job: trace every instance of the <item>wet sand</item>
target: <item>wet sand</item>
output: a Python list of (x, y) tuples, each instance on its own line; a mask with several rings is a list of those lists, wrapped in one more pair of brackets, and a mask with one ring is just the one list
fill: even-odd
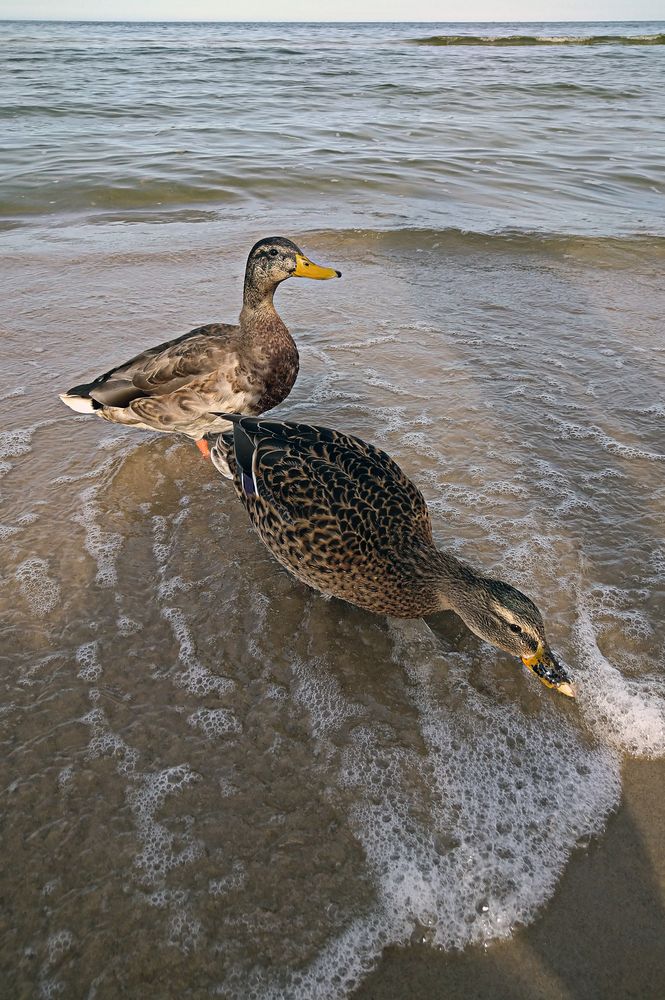
[[(201, 225), (67, 227), (7, 235), (2, 460), (2, 761), (5, 920), (0, 954), (8, 995), (139, 996), (342, 998), (357, 981), (359, 998), (660, 996), (663, 980), (663, 762), (631, 759), (663, 755), (662, 368), (662, 240), (621, 241), (425, 232), (290, 232), (314, 258), (342, 268), (342, 282), (289, 282), (276, 301), (301, 350), (301, 375), (283, 413), (362, 433), (392, 453), (425, 491), (439, 544), (526, 589), (544, 610), (553, 644), (581, 684), (578, 703), (553, 696), (509, 659), (478, 642), (448, 615), (424, 625), (388, 622), (306, 591), (280, 570), (254, 537), (235, 498), (189, 442), (124, 431), (66, 411), (56, 393), (150, 343), (203, 321), (235, 317), (248, 234)], [(383, 946), (421, 937), (431, 944), (387, 950)]]
[[(663, 58), (659, 45), (634, 44), (638, 35), (662, 36), (665, 25), (88, 25), (4, 24), (0, 255), (3, 284), (0, 380), (0, 837), (0, 993), (8, 998), (296, 1000), (502, 998), (664, 997), (663, 788), (665, 748), (665, 298)], [(517, 661), (478, 641), (452, 614), (412, 623), (383, 620), (306, 590), (283, 572), (257, 540), (232, 492), (189, 442), (123, 430), (65, 409), (57, 393), (195, 325), (237, 319), (246, 253), (256, 239), (280, 232), (344, 274), (341, 282), (285, 282), (275, 300), (301, 351), (301, 375), (280, 414), (356, 432), (388, 451), (424, 491), (440, 547), (525, 591), (541, 607), (550, 642), (579, 685), (575, 704), (546, 690)], [(460, 33), (567, 37), (565, 45), (466, 44)], [(458, 44), (414, 44), (429, 35)]]
[(663, 997), (665, 990), (665, 799), (662, 794), (665, 770), (663, 761), (645, 762), (627, 761), (622, 769), (623, 800), (616, 814), (611, 817), (601, 838), (594, 839), (586, 849), (575, 851), (550, 903), (529, 927), (515, 930), (512, 940), (468, 949), (461, 953), (433, 954), (431, 948), (388, 949), (379, 967), (354, 994), (354, 1000), (395, 1000), (402, 997), (418, 1000), (457, 997), (504, 1000), (622, 1000)]

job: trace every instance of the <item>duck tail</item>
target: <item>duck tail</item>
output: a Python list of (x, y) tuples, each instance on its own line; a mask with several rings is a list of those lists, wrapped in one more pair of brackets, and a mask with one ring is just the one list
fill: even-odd
[(73, 387), (66, 392), (58, 395), (64, 404), (76, 412), (87, 414), (93, 413), (97, 409), (101, 408), (101, 404), (92, 398), (89, 394), (95, 383), (83, 384)]
[(227, 431), (219, 434), (215, 434), (205, 435), (210, 447), (210, 456), (212, 463), (219, 472), (227, 479), (232, 479), (233, 475), (230, 468), (228, 458), (233, 445), (233, 431)]

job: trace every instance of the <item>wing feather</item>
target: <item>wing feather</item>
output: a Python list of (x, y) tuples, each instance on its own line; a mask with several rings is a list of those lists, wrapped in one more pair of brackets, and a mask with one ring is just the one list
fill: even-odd
[(392, 559), (401, 546), (417, 539), (432, 543), (431, 521), (424, 497), (393, 460), (379, 449), (357, 438), (324, 428), (242, 417), (238, 421), (245, 438), (253, 444), (252, 468), (258, 495), (248, 495), (239, 476), (235, 477), (236, 487), (261, 535), (280, 560), (301, 578), (311, 582), (310, 574), (324, 575), (344, 567), (367, 576), (369, 563), (385, 558)]
[(230, 325), (211, 324), (195, 329), (177, 338), (144, 351), (125, 363), (101, 375), (91, 383), (89, 394), (93, 399), (105, 406), (120, 408), (129, 406), (134, 400), (154, 396), (163, 396), (187, 387), (194, 388), (197, 381), (219, 371), (221, 367), (232, 361), (236, 351), (236, 339), (238, 327)]

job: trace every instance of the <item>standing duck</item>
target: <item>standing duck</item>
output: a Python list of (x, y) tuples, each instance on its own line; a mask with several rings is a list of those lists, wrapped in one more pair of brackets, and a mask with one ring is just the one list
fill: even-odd
[(194, 439), (203, 454), (208, 457), (209, 449), (205, 436), (226, 429), (228, 422), (210, 411), (227, 410), (259, 415), (288, 397), (298, 373), (299, 357), (295, 343), (272, 303), (275, 290), (282, 281), (290, 277), (325, 279), (342, 276), (339, 271), (313, 264), (294, 243), (284, 237), (270, 237), (257, 242), (250, 251), (245, 274), (243, 304), (238, 325), (212, 323), (195, 329), (182, 336), (149, 349), (88, 383), (75, 386), (59, 396), (63, 402), (77, 412), (95, 414), (106, 420), (147, 430), (183, 434)]
[(429, 511), (422, 494), (388, 455), (360, 439), (326, 428), (223, 413), (223, 418), (233, 422), (233, 430), (219, 436), (211, 450), (212, 461), (222, 473), (233, 478), (237, 493), (259, 535), (276, 559), (301, 581), (327, 595), (337, 597), (375, 613), (413, 619), (450, 609), (480, 638), (518, 658), (548, 687), (572, 698), (575, 692), (564, 668), (555, 660), (547, 641), (541, 612), (527, 596), (503, 581), (485, 577), (434, 545)]

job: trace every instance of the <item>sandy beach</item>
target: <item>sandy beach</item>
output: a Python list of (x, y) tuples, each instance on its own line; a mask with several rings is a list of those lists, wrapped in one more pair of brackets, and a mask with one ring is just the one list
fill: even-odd
[(433, 956), (430, 948), (393, 949), (385, 954), (381, 964), (354, 995), (358, 1000), (391, 1000), (395, 997), (434, 998), (456, 996), (479, 998), (490, 995), (505, 1000), (548, 1000), (610, 998), (656, 998), (662, 994), (664, 979), (665, 899), (665, 811), (660, 793), (665, 772), (662, 762), (629, 762), (623, 767), (623, 800), (616, 814), (610, 818), (602, 837), (573, 855), (550, 904), (530, 927), (516, 930), (513, 940), (469, 949), (460, 954)]
[[(5, 993), (12, 997), (221, 997), (225, 1000), (422, 1000), (439, 997), (656, 998), (665, 992), (663, 760), (665, 756), (664, 346), (663, 69), (657, 45), (427, 46), (413, 40), (450, 31), (445, 25), (301, 26), (285, 37), (281, 26), (90, 26), (11, 27), (6, 65), (8, 156), (2, 183), (3, 340), (0, 453), (2, 567), (0, 669), (3, 868), (0, 964)], [(279, 414), (360, 434), (391, 454), (425, 494), (439, 547), (526, 592), (542, 610), (552, 647), (579, 686), (575, 703), (546, 689), (513, 658), (476, 638), (452, 613), (414, 621), (388, 620), (310, 591), (283, 571), (259, 541), (229, 486), (185, 438), (132, 431), (66, 409), (59, 392), (201, 322), (238, 320), (246, 255), (256, 239), (279, 232), (344, 276), (336, 282), (285, 281), (274, 301), (300, 352), (300, 375)], [(338, 99), (324, 119), (316, 101), (333, 86)], [(291, 86), (294, 58), (303, 70), (297, 94)], [(564, 28), (598, 36), (608, 27)], [(560, 36), (560, 24), (528, 30)], [(663, 27), (623, 26), (622, 35)]]

